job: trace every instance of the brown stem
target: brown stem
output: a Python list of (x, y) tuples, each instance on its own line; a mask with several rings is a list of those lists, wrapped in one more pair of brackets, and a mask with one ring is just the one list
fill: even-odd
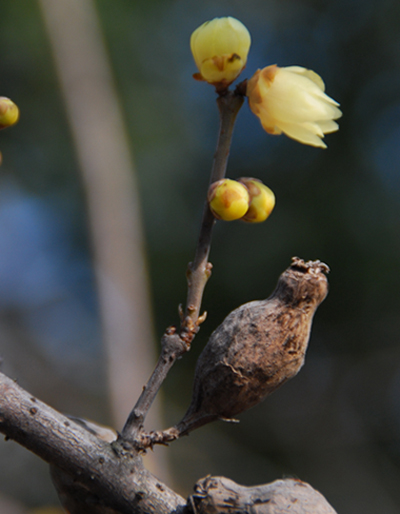
[[(188, 291), (185, 314), (180, 326), (180, 336), (189, 346), (197, 332), (199, 325), (204, 318), (199, 316), (204, 288), (211, 274), (212, 265), (208, 261), (211, 244), (212, 232), (215, 220), (206, 201), (204, 206), (202, 222), (194, 259), (189, 265), (187, 273)], [(230, 92), (224, 96), (220, 96), (217, 101), (220, 117), (220, 126), (217, 147), (213, 163), (210, 180), (210, 184), (224, 178), (231, 145), (232, 135), (236, 117), (243, 102), (243, 96)]]
[[(211, 273), (211, 264), (208, 260), (210, 250), (212, 230), (215, 220), (206, 201), (205, 203), (202, 223), (194, 260), (190, 265), (187, 273), (188, 285), (188, 293), (185, 313), (182, 319), (179, 334), (172, 328), (168, 329), (162, 339), (162, 351), (153, 373), (128, 418), (122, 432), (122, 437), (142, 447), (138, 434), (142, 429), (145, 418), (167, 374), (177, 359), (190, 349), (190, 344), (198, 330), (200, 324), (206, 316), (199, 317), (203, 292), (207, 281)], [(240, 108), (243, 103), (243, 96), (233, 92), (229, 92), (217, 99), (217, 103), (220, 115), (220, 126), (217, 146), (210, 177), (210, 184), (224, 177), (225, 175), (235, 121)]]
[(145, 418), (162, 384), (175, 361), (187, 351), (187, 347), (172, 327), (162, 338), (162, 351), (155, 368), (149, 380), (143, 390), (136, 404), (130, 414), (125, 424), (121, 434), (123, 439), (128, 441), (135, 442), (138, 432), (142, 429)]

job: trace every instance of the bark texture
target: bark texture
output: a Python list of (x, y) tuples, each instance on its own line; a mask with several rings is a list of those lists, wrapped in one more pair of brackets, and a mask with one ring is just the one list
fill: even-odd
[(243, 487), (224, 477), (208, 477), (197, 482), (194, 494), (186, 501), (146, 470), (138, 453), (130, 444), (120, 438), (115, 439), (115, 432), (104, 430), (99, 431), (96, 426), (71, 419), (59, 413), (25, 391), (14, 381), (0, 373), (0, 432), (4, 433), (7, 439), (13, 439), (51, 464), (52, 476), (63, 504), (71, 514), (215, 514), (219, 513), (268, 514), (335, 514), (335, 510), (328, 504), (324, 497), (309, 485), (299, 480), (286, 479), (255, 487)]
[(91, 496), (87, 501), (97, 499), (103, 505), (114, 509), (122, 514), (150, 513), (169, 514), (181, 512), (186, 503), (182, 497), (172, 491), (144, 468), (140, 455), (129, 445), (120, 440), (109, 443), (92, 434), (86, 428), (54, 410), (25, 391), (14, 381), (0, 373), (0, 432), (24, 446), (69, 476), (75, 485), (90, 492)]
[(194, 514), (290, 514), (337, 514), (322, 495), (308, 484), (299, 480), (291, 479), (277, 480), (269, 484), (252, 487), (241, 486), (233, 481), (223, 477), (207, 477), (198, 481), (195, 487), (195, 493), (189, 498)]

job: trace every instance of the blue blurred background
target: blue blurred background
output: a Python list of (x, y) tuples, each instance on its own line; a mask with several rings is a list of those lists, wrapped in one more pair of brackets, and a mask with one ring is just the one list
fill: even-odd
[[(299, 65), (313, 69), (325, 79), (328, 94), (341, 103), (340, 132), (326, 136), (327, 150), (306, 147), (285, 137), (267, 136), (245, 104), (239, 113), (227, 176), (256, 176), (273, 189), (278, 202), (268, 222), (257, 226), (218, 222), (210, 258), (215, 268), (202, 303), (209, 315), (190, 353), (175, 366), (163, 389), (164, 426), (176, 423), (188, 404), (196, 358), (213, 330), (231, 310), (244, 302), (267, 297), (292, 256), (323, 260), (331, 267), (329, 296), (317, 313), (305, 367), (300, 374), (263, 404), (242, 415), (240, 425), (213, 424), (173, 444), (168, 451), (172, 481), (183, 495), (190, 494), (194, 481), (207, 474), (223, 475), (249, 486), (285, 476), (300, 477), (322, 492), (340, 514), (400, 513), (400, 3), (396, 0), (230, 0), (139, 0), (97, 1), (96, 5), (136, 165), (147, 253), (155, 329), (158, 341), (167, 326), (178, 322), (177, 307), (186, 297), (185, 269), (193, 255), (219, 124), (213, 88), (192, 79), (195, 69), (188, 44), (191, 32), (207, 19), (230, 14), (248, 26), (253, 42), (243, 79), (268, 64)], [(0, 11), (0, 94), (12, 98), (22, 110), (19, 125), (0, 133), (3, 163), (0, 169), (0, 348), (4, 371), (45, 401), (65, 412), (112, 424), (107, 400), (106, 359), (101, 340), (100, 316), (89, 231), (86, 196), (42, 14), (36, 1), (2, 0)], [(0, 492), (32, 508), (57, 502), (44, 464), (11, 442), (0, 444)]]

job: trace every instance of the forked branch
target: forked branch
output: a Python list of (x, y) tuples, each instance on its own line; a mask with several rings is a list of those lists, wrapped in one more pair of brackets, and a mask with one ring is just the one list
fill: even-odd
[[(155, 368), (139, 399), (130, 414), (122, 432), (123, 438), (134, 442), (142, 429), (144, 420), (166, 376), (176, 360), (189, 350), (192, 341), (199, 329), (200, 325), (205, 318), (205, 314), (200, 316), (201, 303), (205, 286), (211, 274), (211, 265), (208, 261), (211, 245), (212, 231), (215, 221), (206, 200), (204, 207), (202, 222), (194, 259), (189, 265), (187, 273), (188, 289), (187, 300), (185, 309), (181, 314), (181, 324), (178, 332), (173, 326), (167, 330), (162, 339), (162, 351)], [(214, 158), (210, 179), (210, 184), (225, 176), (235, 121), (240, 108), (243, 103), (243, 95), (233, 92), (228, 92), (224, 95), (219, 97), (217, 101), (220, 117), (220, 124), (217, 147)]]

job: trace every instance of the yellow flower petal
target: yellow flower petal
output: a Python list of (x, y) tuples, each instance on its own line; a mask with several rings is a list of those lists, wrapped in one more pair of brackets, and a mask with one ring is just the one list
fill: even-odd
[(272, 65), (256, 72), (252, 78), (248, 81), (247, 92), (250, 107), (254, 114), (258, 116), (264, 129), (270, 134), (279, 134), (284, 133), (288, 136), (304, 144), (326, 148), (325, 144), (322, 140), (325, 134), (338, 130), (338, 125), (334, 121), (342, 116), (337, 102), (324, 93), (325, 86), (321, 77), (311, 70), (296, 66), (282, 68)]

